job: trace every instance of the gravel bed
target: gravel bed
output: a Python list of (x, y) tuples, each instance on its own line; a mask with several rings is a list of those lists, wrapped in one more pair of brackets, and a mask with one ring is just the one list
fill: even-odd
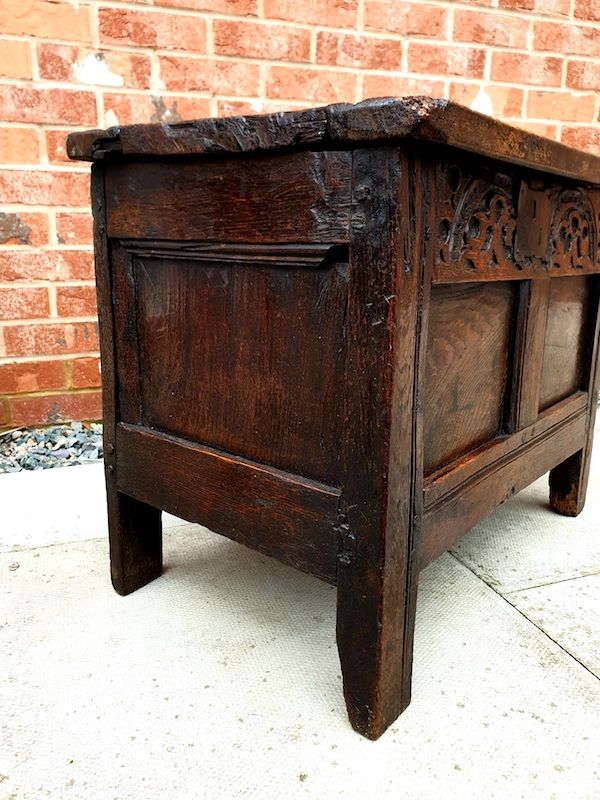
[(74, 422), (69, 424), (58, 425), (45, 428), (34, 428), (16, 429), (0, 434), (0, 473), (10, 473), (25, 470), (45, 469), (94, 462), (102, 458), (102, 424)]

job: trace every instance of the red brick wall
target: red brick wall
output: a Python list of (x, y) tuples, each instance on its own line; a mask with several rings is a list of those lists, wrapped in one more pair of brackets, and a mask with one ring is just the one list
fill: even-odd
[(67, 132), (79, 128), (288, 108), (391, 94), (421, 93), (451, 98), (569, 144), (600, 152), (599, 98), (600, 80), (600, 0), (476, 0), (456, 3), (433, 0), (169, 0), (118, 2), (95, 0), (0, 0), (0, 428), (74, 418), (97, 418), (100, 413), (99, 381), (87, 167), (66, 162), (64, 144)]

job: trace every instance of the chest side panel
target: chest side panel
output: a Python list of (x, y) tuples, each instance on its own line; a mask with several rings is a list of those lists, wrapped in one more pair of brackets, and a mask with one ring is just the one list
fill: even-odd
[(351, 153), (342, 152), (299, 154), (194, 162), (122, 165), (108, 172), (109, 221), (115, 300), (115, 316), (120, 420), (180, 437), (319, 481), (334, 482), (337, 477), (342, 424), (345, 319), (349, 279), (348, 247)]

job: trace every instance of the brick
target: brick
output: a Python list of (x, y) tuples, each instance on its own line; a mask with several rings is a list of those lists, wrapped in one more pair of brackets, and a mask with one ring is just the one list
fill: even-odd
[(101, 8), (99, 12), (100, 42), (133, 45), (163, 49), (176, 49), (203, 53), (206, 49), (206, 23), (202, 18), (190, 15), (176, 15), (165, 12), (141, 11), (118, 8)]
[(224, 117), (243, 115), (248, 115), (264, 113), (264, 105), (263, 101), (249, 101), (227, 100), (217, 100), (217, 116)]
[(563, 126), (561, 136), (561, 140), (564, 144), (599, 155), (600, 155), (600, 128), (596, 127), (574, 126)]
[(3, 428), (9, 427), (10, 423), (10, 417), (8, 407), (8, 402), (0, 397), (0, 426)]
[(408, 66), (410, 71), (425, 74), (434, 74), (448, 76), (456, 75), (465, 78), (482, 78), (485, 64), (485, 50), (478, 48), (447, 46), (416, 42), (410, 42), (408, 48)]
[(71, 363), (71, 384), (73, 388), (86, 388), (99, 387), (101, 383), (100, 361), (98, 357), (76, 358)]
[(7, 164), (35, 164), (39, 162), (40, 158), (40, 144), (37, 130), (33, 128), (0, 128), (0, 163)]
[(16, 212), (6, 212), (0, 211), (0, 244), (23, 245), (35, 246), (48, 243), (49, 237), (49, 225), (48, 214), (44, 212), (37, 212), (33, 213), (20, 211)]
[(49, 243), (49, 218), (47, 212), (32, 212), (19, 210), (17, 213), (19, 218), (29, 230), (26, 239), (23, 243), (32, 246), (36, 246), (44, 245)]
[(213, 115), (211, 111), (210, 102), (205, 98), (181, 95), (167, 98), (168, 102), (175, 102), (180, 115), (182, 119), (189, 120), (209, 117)]
[(352, 34), (344, 34), (322, 31), (317, 34), (317, 62), (323, 64), (369, 69), (396, 71), (401, 69), (403, 46), (402, 42), (398, 40)]
[(0, 211), (0, 244), (28, 244), (30, 229), (17, 213)]
[(56, 291), (57, 295), (57, 305), (58, 315), (68, 317), (93, 316), (97, 316), (96, 295), (95, 285), (78, 285), (76, 286), (58, 286)]
[(205, 92), (215, 95), (251, 96), (259, 93), (259, 69), (258, 65), (245, 62), (223, 61), (219, 60), (160, 56), (159, 60), (161, 77), (169, 91), (181, 92), (194, 91)]
[(566, 82), (567, 87), (584, 90), (600, 91), (600, 63), (584, 61), (569, 61), (567, 65)]
[(58, 324), (40, 324), (7, 325), (4, 329), (4, 337), (7, 356), (25, 356), (58, 355), (81, 352), (98, 351), (97, 324), (92, 322), (70, 322)]
[(356, 74), (331, 70), (317, 70), (306, 68), (299, 70), (291, 67), (275, 66), (269, 68), (267, 72), (267, 95), (277, 98), (291, 98), (324, 103), (346, 101), (355, 97)]
[(499, 0), (499, 8), (527, 11), (532, 11), (539, 15), (556, 16), (568, 16), (570, 12), (570, 0)]
[(534, 23), (534, 50), (551, 51), (567, 54), (595, 56), (600, 56), (600, 28), (540, 21)]
[(558, 132), (557, 125), (547, 124), (549, 123), (532, 122), (525, 120), (512, 120), (510, 124), (514, 126), (540, 136), (555, 140), (558, 138), (557, 134)]
[[(524, 91), (518, 88), (505, 86), (485, 86), (484, 90), (492, 102), (495, 116), (508, 118), (521, 116), (523, 107)], [(481, 88), (479, 84), (450, 83), (449, 98), (454, 101), (470, 107)]]
[(163, 6), (173, 7), (198, 11), (211, 11), (238, 16), (258, 16), (258, 0), (161, 0), (160, 4)]
[(357, 21), (358, 0), (313, 0), (264, 0), (264, 16), (268, 19), (282, 19), (300, 22), (315, 21), (322, 26), (355, 28)]
[(76, 46), (40, 43), (37, 50), (40, 78), (64, 82), (76, 82), (86, 84), (109, 85), (145, 89), (150, 88), (151, 65), (149, 56), (140, 54), (132, 53), (94, 51)]
[(98, 420), (102, 419), (101, 396), (101, 391), (83, 391), (41, 396), (34, 396), (10, 398), (8, 402), (13, 426), (29, 426), (41, 424), (54, 424), (61, 421), (71, 421)]
[(395, 0), (366, 0), (365, 9), (365, 28), (368, 29), (400, 34), (404, 36), (419, 35), (443, 38), (447, 23), (448, 13), (447, 9), (432, 5), (406, 2), (399, 3)]
[(66, 213), (56, 212), (56, 227), (58, 243), (69, 245), (80, 245), (85, 244), (90, 246), (93, 242), (93, 222), (91, 214), (74, 212), (70, 213)]
[(582, 95), (576, 95), (566, 92), (529, 91), (528, 95), (526, 115), (530, 118), (539, 118), (551, 120), (590, 122), (594, 120), (595, 104), (595, 98), (594, 94)]
[(87, 206), (90, 202), (90, 182), (88, 173), (45, 170), (34, 171), (22, 170), (0, 169), (0, 195), (5, 203), (32, 205), (64, 205)]
[(309, 30), (295, 27), (272, 24), (260, 24), (244, 21), (233, 21), (214, 19), (213, 24), (215, 53), (241, 57), (293, 61), (310, 61), (310, 45), (311, 35)]
[(8, 394), (13, 394), (66, 388), (66, 362), (62, 360), (55, 360), (51, 361), (36, 361), (21, 363), (10, 363), (0, 364), (0, 386), (3, 393)]
[(14, 250), (1, 249), (0, 254), (0, 281), (8, 282), (13, 281), (42, 280), (57, 281), (80, 280), (90, 280), (94, 278), (93, 255), (92, 251), (72, 250), (52, 250), (32, 251), (24, 249)]
[(0, 287), (0, 320), (13, 320), (37, 318), (44, 318), (49, 316), (50, 312), (48, 293), (47, 288), (20, 288)]
[(91, 41), (91, 23), (89, 7), (79, 3), (42, 0), (2, 0), (2, 30), (3, 34), (22, 35), (46, 38), (87, 42)]
[(29, 42), (13, 40), (0, 39), (0, 77), (19, 79), (23, 79), (32, 78), (32, 69), (31, 54)]
[(50, 163), (60, 165), (68, 164), (73, 165), (73, 163), (68, 157), (66, 149), (66, 143), (67, 135), (73, 130), (68, 128), (63, 129), (49, 130), (44, 131), (47, 156)]
[(554, 57), (532, 55), (519, 53), (494, 52), (492, 56), (491, 67), (491, 80), (510, 83), (523, 83), (538, 86), (561, 86), (563, 59)]
[(217, 116), (249, 115), (271, 113), (308, 108), (312, 105), (309, 101), (302, 103), (287, 101), (278, 101), (271, 99), (249, 101), (223, 100), (219, 99), (217, 102)]
[(437, 98), (443, 98), (445, 90), (444, 82), (427, 79), (409, 78), (401, 76), (383, 75), (374, 75), (364, 74), (362, 99), (367, 99), (372, 97), (391, 96), (395, 95), (402, 96), (425, 95)]
[(493, 46), (503, 46), (517, 48), (527, 48), (527, 35), (529, 28), (529, 19), (500, 14), (496, 11), (490, 12), (483, 12), (457, 9), (454, 16), (453, 39), (459, 41), (478, 43)]
[(110, 124), (118, 124), (123, 125), (136, 123), (159, 122), (172, 123), (187, 119), (210, 116), (210, 107), (209, 100), (205, 98), (192, 98), (181, 95), (150, 96), (146, 94), (130, 94), (104, 93), (104, 110), (105, 116), (110, 115)]
[(588, 21), (600, 21), (600, 6), (597, 0), (575, 0), (574, 11), (574, 16), (577, 18)]
[(97, 125), (96, 103), (94, 94), (90, 92), (61, 89), (42, 89), (22, 86), (6, 85), (0, 87), (0, 116), (4, 121), (15, 122), (27, 122), (48, 124), (57, 123), (70, 123), (78, 125)]

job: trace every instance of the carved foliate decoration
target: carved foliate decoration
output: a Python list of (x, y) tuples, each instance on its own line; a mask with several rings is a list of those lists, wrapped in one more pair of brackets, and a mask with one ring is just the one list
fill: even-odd
[(590, 271), (598, 264), (597, 235), (594, 211), (588, 194), (583, 188), (560, 192), (554, 201), (550, 240), (551, 269), (574, 269)]
[(488, 177), (475, 177), (464, 173), (457, 165), (451, 165), (442, 170), (438, 184), (439, 246), (436, 260), (438, 264), (461, 265), (465, 271), (476, 273), (497, 267), (501, 262), (514, 259), (514, 245), (516, 225), (516, 214), (512, 178), (499, 173)]
[(436, 182), (436, 214), (439, 219), (435, 254), (434, 281), (475, 279), (478, 274), (487, 279), (510, 277), (516, 272), (555, 274), (569, 274), (575, 270), (587, 273), (600, 272), (600, 243), (598, 233), (600, 218), (600, 192), (578, 187), (568, 189), (558, 186), (554, 178), (547, 183), (540, 178), (521, 179), (505, 174), (482, 170), (474, 175), (465, 165), (447, 164), (439, 167)]

